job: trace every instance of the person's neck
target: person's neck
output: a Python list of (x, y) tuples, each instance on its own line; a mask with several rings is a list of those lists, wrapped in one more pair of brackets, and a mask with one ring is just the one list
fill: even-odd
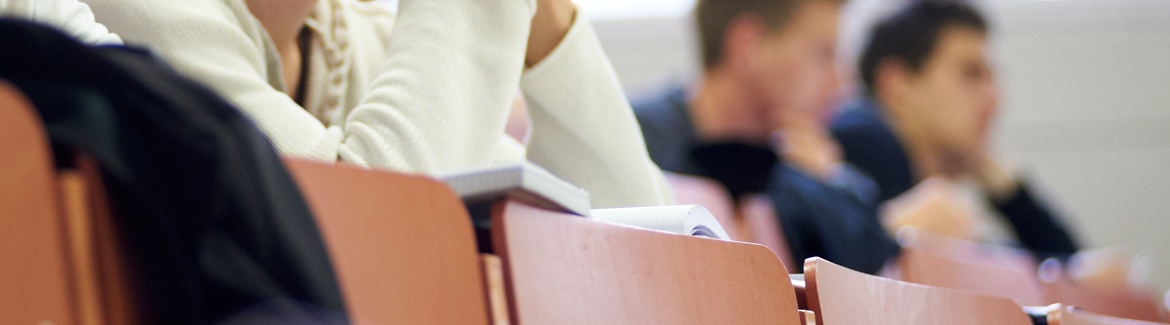
[(305, 23), (320, 0), (248, 0), (247, 4), (251, 13), (263, 26), (271, 39), (281, 58), (283, 76), (289, 96), (297, 94), (302, 76), (302, 63), (303, 58), (300, 39), (301, 34), (305, 27)]
[(689, 113), (698, 139), (705, 142), (726, 141), (737, 141), (755, 144), (767, 144), (772, 130), (768, 129), (766, 118), (755, 113), (763, 111), (758, 108), (759, 102), (754, 100), (748, 85), (722, 71), (707, 71), (704, 75), (689, 105)]
[(936, 149), (932, 142), (921, 127), (909, 118), (899, 118), (894, 112), (899, 112), (899, 104), (893, 101), (873, 99), (885, 107), (881, 110), (881, 115), (886, 121), (906, 152), (907, 158), (916, 182), (932, 176), (943, 174), (944, 157), (940, 151)]

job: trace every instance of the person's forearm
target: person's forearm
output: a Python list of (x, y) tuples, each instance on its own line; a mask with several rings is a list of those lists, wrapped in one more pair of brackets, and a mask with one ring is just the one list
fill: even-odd
[(505, 125), (509, 109), (524, 66), (525, 42), (532, 14), (532, 2), (520, 0), (499, 1), (465, 0), (402, 0), (399, 4), (399, 14), (392, 33), (384, 68), (374, 80), (360, 105), (347, 115), (345, 127), (346, 137), (341, 153), (342, 158), (359, 157), (372, 166), (410, 172), (437, 173), (486, 165), (492, 161)]
[(628, 101), (588, 22), (579, 16), (561, 44), (540, 63), (526, 71), (521, 84), (526, 97), (533, 125), (528, 147), (528, 159), (564, 179), (584, 188), (590, 192), (594, 208), (661, 205), (672, 201), (661, 171), (649, 158), (641, 132)]

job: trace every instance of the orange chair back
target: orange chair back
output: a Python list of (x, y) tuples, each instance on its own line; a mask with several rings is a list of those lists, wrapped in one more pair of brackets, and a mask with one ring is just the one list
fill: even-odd
[(286, 163), (314, 214), (332, 260), (351, 317), (356, 323), (381, 324), (488, 324), (489, 314), (486, 289), (470, 217), (459, 197), (442, 182), (424, 177), (368, 170), (349, 166), (329, 165), (286, 158)]
[(47, 136), (39, 117), (23, 94), (6, 82), (0, 81), (0, 120), (6, 124), (0, 130), (0, 209), (0, 260), (8, 261), (0, 270), (0, 312), (5, 322), (16, 324), (135, 324), (139, 322), (135, 297), (131, 291), (130, 279), (133, 275), (107, 204), (97, 165), (80, 154), (74, 170), (56, 171)]
[(946, 238), (923, 231), (916, 231), (914, 235), (907, 236), (905, 231), (899, 239), (904, 247), (899, 259), (902, 269), (902, 281), (944, 288), (967, 290), (989, 295), (1010, 298), (1024, 305), (1044, 305), (1042, 289), (1032, 260), (1014, 253), (1002, 251), (998, 252), (991, 248), (984, 249), (978, 244), (957, 239)]
[(983, 324), (1028, 325), (1033, 323), (1022, 307), (1009, 299), (983, 295), (971, 292), (920, 285), (873, 276), (851, 270), (815, 257), (805, 261), (806, 298), (809, 308), (816, 314), (817, 324), (826, 325), (863, 324), (901, 324), (974, 325)]
[(793, 288), (783, 265), (771, 251), (761, 245), (685, 236), (602, 223), (582, 217), (547, 211), (514, 201), (504, 201), (494, 207), (492, 223), (493, 246), (503, 259), (513, 320), (521, 324), (800, 324)]
[(1057, 304), (1048, 314), (1047, 319), (1049, 325), (1167, 325), (1164, 323), (1157, 323), (1114, 317), (1097, 314), (1079, 309), (1075, 307)]

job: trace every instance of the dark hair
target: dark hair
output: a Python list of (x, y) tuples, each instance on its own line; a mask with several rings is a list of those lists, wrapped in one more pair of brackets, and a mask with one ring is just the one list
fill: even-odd
[(988, 29), (986, 21), (979, 12), (967, 4), (953, 0), (919, 0), (898, 13), (882, 21), (872, 30), (869, 41), (859, 61), (859, 71), (866, 88), (871, 95), (875, 91), (877, 66), (883, 59), (896, 58), (904, 62), (914, 71), (919, 71), (935, 50), (942, 30), (946, 27), (956, 26), (970, 28), (986, 33)]
[(791, 17), (803, 4), (813, 1), (828, 1), (840, 3), (845, 0), (699, 0), (695, 8), (696, 24), (699, 32), (702, 60), (704, 68), (709, 68), (719, 63), (723, 58), (723, 50), (727, 29), (734, 19), (744, 14), (754, 14), (771, 30), (777, 30), (783, 27)]

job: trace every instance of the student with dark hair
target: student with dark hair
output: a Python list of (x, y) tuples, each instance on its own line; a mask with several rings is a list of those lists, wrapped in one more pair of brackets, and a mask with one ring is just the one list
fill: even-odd
[[(702, 47), (703, 74), (694, 85), (671, 85), (659, 94), (635, 100), (633, 105), (652, 159), (665, 171), (709, 177), (722, 182), (736, 199), (748, 193), (762, 193), (772, 200), (793, 256), (798, 261), (817, 255), (861, 272), (877, 273), (898, 250), (898, 246), (884, 231), (876, 217), (872, 182), (840, 162), (827, 129), (815, 116), (830, 105), (838, 83), (833, 61), (837, 30), (837, 17), (841, 0), (699, 0), (695, 10)], [(799, 130), (780, 137), (775, 137), (780, 130)], [(773, 139), (779, 139), (778, 148), (772, 146)]]
[(833, 125), (833, 132), (844, 149), (846, 160), (869, 173), (878, 184), (882, 201), (898, 197), (922, 181), (933, 176), (954, 177), (968, 175), (978, 180), (988, 199), (1010, 222), (1024, 246), (1040, 256), (1061, 256), (1073, 253), (1079, 248), (1062, 223), (1049, 209), (1034, 198), (1026, 182), (990, 156), (987, 150), (987, 133), (998, 108), (998, 93), (986, 52), (988, 24), (975, 9), (957, 1), (919, 1), (881, 22), (873, 29), (869, 43), (860, 58), (859, 73), (866, 89), (864, 97), (848, 105)]

